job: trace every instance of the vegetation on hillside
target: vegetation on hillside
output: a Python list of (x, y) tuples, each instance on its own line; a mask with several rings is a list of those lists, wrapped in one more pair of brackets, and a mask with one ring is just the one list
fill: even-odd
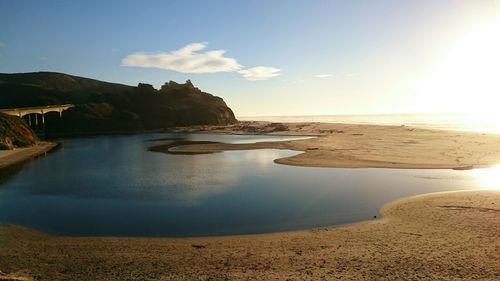
[(0, 112), (0, 150), (13, 149), (13, 148), (29, 146), (35, 144), (38, 139), (34, 133), (24, 121), (18, 117), (4, 114)]
[(195, 87), (189, 80), (182, 84), (171, 81), (166, 83), (158, 90), (151, 85), (141, 83), (136, 87), (111, 83), (59, 73), (46, 72), (11, 74), (0, 74), (0, 108), (6, 108), (71, 103), (77, 106), (64, 112), (62, 121), (57, 113), (49, 113), (46, 117), (46, 133), (108, 132), (113, 131), (136, 131), (158, 129), (176, 126), (199, 125), (224, 125), (236, 122), (234, 114), (221, 98), (206, 93)]

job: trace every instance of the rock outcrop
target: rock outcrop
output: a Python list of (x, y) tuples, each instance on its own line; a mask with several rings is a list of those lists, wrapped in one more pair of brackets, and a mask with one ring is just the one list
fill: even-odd
[(37, 136), (34, 133), (24, 122), (23, 120), (18, 117), (4, 114), (0, 112), (0, 150), (5, 150), (12, 149), (20, 147), (26, 147), (35, 144), (38, 140)]
[(233, 112), (221, 98), (202, 91), (194, 86), (189, 80), (185, 83), (167, 82), (157, 91), (152, 85), (141, 83), (135, 87), (69, 75), (61, 73), (47, 72), (36, 73), (0, 74), (0, 108), (36, 106), (67, 103), (75, 104), (76, 106), (64, 112), (64, 117), (61, 121), (57, 113), (46, 115), (46, 133), (126, 132), (159, 129), (177, 126), (204, 125), (225, 125), (237, 122)]

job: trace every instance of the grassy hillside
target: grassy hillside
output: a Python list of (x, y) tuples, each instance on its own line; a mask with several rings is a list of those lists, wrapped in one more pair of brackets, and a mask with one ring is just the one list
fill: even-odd
[(234, 114), (221, 98), (206, 93), (197, 88), (189, 81), (183, 84), (171, 81), (166, 83), (158, 90), (147, 84), (140, 84), (136, 87), (106, 82), (59, 73), (45, 72), (36, 73), (8, 74), (0, 74), (0, 108), (20, 107), (69, 103), (77, 105), (64, 113), (64, 118), (60, 120), (57, 113), (47, 115), (46, 129), (48, 133), (108, 132), (113, 131), (136, 131), (165, 128), (173, 126), (200, 125), (223, 125), (236, 122)]
[(38, 139), (31, 129), (27, 126), (23, 120), (18, 117), (4, 114), (0, 112), (0, 150), (11, 149), (19, 147), (24, 147), (29, 146), (35, 144)]
[(131, 86), (121, 84), (105, 82), (93, 79), (70, 75), (68, 74), (53, 72), (35, 72), (31, 73), (24, 73), (4, 74), (0, 73), (0, 80), (14, 84), (20, 84), (24, 85), (35, 86), (46, 89), (63, 92), (120, 92), (130, 90)]

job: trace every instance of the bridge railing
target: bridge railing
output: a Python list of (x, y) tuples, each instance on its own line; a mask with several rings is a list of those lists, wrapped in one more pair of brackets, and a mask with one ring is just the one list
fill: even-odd
[[(17, 116), (21, 118), (24, 116), (28, 115), (28, 122), (31, 127), (31, 114), (41, 114), (41, 122), (43, 126), (45, 122), (44, 114), (51, 112), (59, 112), (61, 119), (62, 117), (62, 111), (66, 110), (75, 106), (74, 104), (62, 104), (60, 105), (51, 105), (31, 107), (12, 108), (8, 108), (0, 109), (0, 112), (11, 115)], [(38, 117), (35, 116), (35, 123), (38, 127)]]
[(0, 112), (22, 111), (38, 110), (60, 108), (64, 108), (64, 110), (76, 106), (73, 104), (63, 104), (59, 105), (54, 105), (38, 106), (30, 107), (10, 108), (0, 108)]

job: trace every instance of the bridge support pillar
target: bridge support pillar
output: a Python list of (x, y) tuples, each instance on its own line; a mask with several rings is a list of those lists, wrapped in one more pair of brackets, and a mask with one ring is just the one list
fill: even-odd
[[(75, 106), (72, 104), (65, 104), (61, 105), (53, 105), (30, 107), (18, 108), (4, 109), (0, 109), (0, 112), (22, 118), (26, 115), (28, 115), (27, 123), (31, 126), (33, 125), (32, 115), (34, 115), (35, 120), (34, 121), (35, 126), (38, 127), (40, 121), (41, 122), (42, 128), (45, 129), (45, 118), (44, 114), (51, 112), (59, 112), (60, 119), (62, 119), (63, 111)], [(37, 115), (41, 115), (40, 117)]]

